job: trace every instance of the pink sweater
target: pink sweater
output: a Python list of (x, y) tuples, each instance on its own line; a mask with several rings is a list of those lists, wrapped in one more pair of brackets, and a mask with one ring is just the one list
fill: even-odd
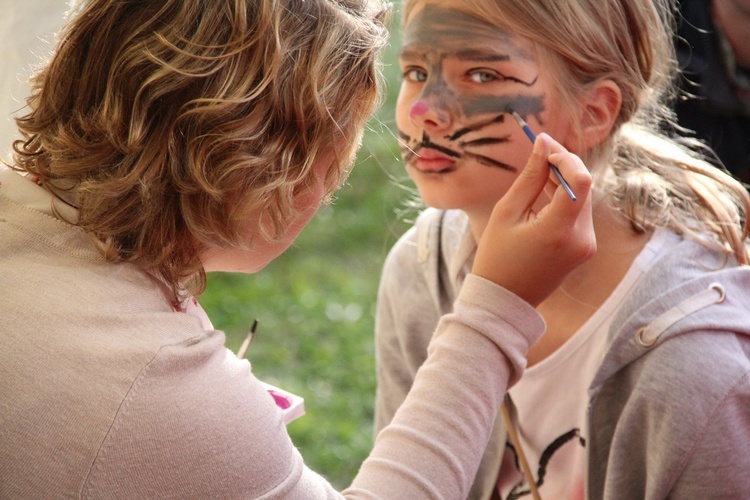
[(74, 497), (83, 498), (286, 498), (463, 498), (470, 487), (506, 387), (519, 378), (525, 364), (524, 354), (545, 328), (541, 319), (531, 307), (502, 288), (470, 274), (457, 301), (456, 312), (442, 319), (430, 347), (430, 356), (416, 378), (414, 388), (390, 425), (382, 431), (352, 486), (340, 494), (323, 478), (308, 468), (287, 434), (280, 410), (251, 371), (250, 365), (226, 349), (222, 332), (204, 329), (199, 319), (174, 311), (160, 284), (134, 265), (106, 263), (81, 230), (43, 212), (45, 191), (10, 172), (0, 172), (0, 402), (0, 498)]

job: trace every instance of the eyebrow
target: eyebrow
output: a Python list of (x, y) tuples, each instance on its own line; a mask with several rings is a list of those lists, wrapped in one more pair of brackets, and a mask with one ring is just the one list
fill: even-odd
[[(512, 57), (508, 54), (503, 54), (491, 51), (480, 49), (466, 49), (445, 53), (443, 57), (455, 58), (464, 61), (489, 62), (502, 62), (509, 61)], [(399, 58), (420, 60), (425, 58), (426, 53), (432, 49), (426, 48), (422, 49), (417, 47), (414, 48), (404, 47), (399, 52)]]
[(426, 49), (424, 50), (416, 48), (412, 48), (402, 47), (399, 52), (398, 55), (399, 58), (414, 59), (424, 59), (426, 53)]
[(476, 49), (469, 49), (465, 50), (462, 50), (448, 54), (450, 57), (454, 57), (458, 59), (483, 62), (501, 62), (510, 60), (512, 58), (507, 54), (503, 54), (486, 50)]

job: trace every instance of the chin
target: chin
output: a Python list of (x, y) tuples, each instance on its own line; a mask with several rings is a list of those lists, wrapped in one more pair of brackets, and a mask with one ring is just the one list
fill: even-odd
[(426, 193), (420, 192), (420, 197), (425, 205), (433, 208), (446, 210), (451, 209), (462, 209), (469, 204), (464, 200), (458, 200), (438, 194)]

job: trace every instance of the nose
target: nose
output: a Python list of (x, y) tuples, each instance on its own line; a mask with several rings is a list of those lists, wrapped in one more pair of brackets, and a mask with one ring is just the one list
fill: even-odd
[(412, 103), (409, 109), (408, 116), (413, 123), (428, 132), (441, 130), (449, 128), (451, 124), (451, 115), (447, 110), (437, 106), (424, 99), (418, 99)]

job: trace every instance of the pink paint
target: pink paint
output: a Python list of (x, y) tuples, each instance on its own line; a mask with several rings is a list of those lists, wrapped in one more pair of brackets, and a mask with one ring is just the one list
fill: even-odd
[(409, 112), (409, 116), (419, 116), (424, 114), (429, 110), (429, 105), (423, 101), (419, 100), (414, 102), (410, 108)]
[(277, 406), (284, 410), (290, 407), (292, 403), (291, 399), (273, 390), (269, 389), (268, 392), (273, 398)]

